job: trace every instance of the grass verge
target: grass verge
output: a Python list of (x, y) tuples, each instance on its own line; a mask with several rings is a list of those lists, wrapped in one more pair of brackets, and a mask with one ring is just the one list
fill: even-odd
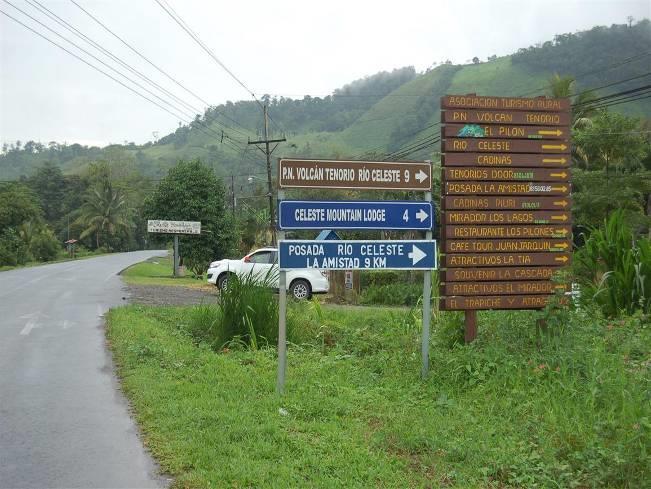
[(5, 265), (0, 267), (0, 272), (23, 268), (28, 268), (51, 264), (88, 259), (108, 255), (113, 253), (107, 252), (88, 252), (75, 256), (75, 258), (71, 258), (62, 251), (61, 257), (54, 260), (46, 261), (34, 261), (19, 265), (13, 266)]
[(591, 312), (571, 312), (549, 335), (541, 336), (533, 331), (534, 312), (490, 312), (480, 314), (481, 336), (471, 346), (458, 345), (460, 317), (450, 313), (435, 323), (431, 351), (431, 376), (421, 382), (418, 313), (366, 307), (359, 311), (311, 304), (294, 305), (290, 313), (304, 329), (303, 343), (290, 347), (286, 395), (281, 398), (275, 394), (276, 359), (274, 349), (214, 351), (193, 339), (187, 331), (191, 307), (162, 308), (131, 306), (110, 311), (107, 332), (125, 392), (130, 399), (147, 444), (164, 469), (176, 478), (175, 487), (582, 487), (644, 487), (651, 478), (651, 408), (650, 404), (651, 330), (646, 318), (634, 317), (612, 323)]
[(126, 283), (137, 285), (167, 285), (214, 289), (214, 287), (206, 283), (204, 277), (196, 278), (191, 276), (179, 277), (174, 277), (173, 274), (172, 256), (165, 257), (155, 257), (143, 262), (138, 263), (124, 270), (121, 274)]

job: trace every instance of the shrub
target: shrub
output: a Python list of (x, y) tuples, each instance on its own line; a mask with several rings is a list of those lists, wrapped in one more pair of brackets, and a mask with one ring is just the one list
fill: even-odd
[(24, 241), (20, 237), (14, 228), (5, 228), (0, 234), (0, 266), (3, 265), (15, 266), (24, 264), (32, 258), (28, 248)]
[(398, 305), (411, 306), (417, 303), (423, 292), (423, 287), (422, 283), (394, 283), (383, 285), (373, 285), (363, 289), (360, 298), (360, 303), (365, 304), (392, 305)]
[(380, 286), (394, 284), (402, 282), (407, 282), (409, 277), (409, 272), (392, 270), (377, 270), (375, 271), (369, 271), (361, 274), (361, 283), (362, 287), (373, 286)]
[(226, 346), (244, 345), (253, 349), (257, 349), (262, 346), (276, 344), (278, 336), (278, 303), (273, 294), (272, 284), (273, 278), (270, 274), (264, 277), (249, 274), (241, 277), (233, 275), (229, 278), (228, 287), (221, 292), (219, 304), (215, 305), (206, 305), (198, 306), (193, 310), (188, 328), (188, 332), (198, 341), (208, 343), (214, 351), (219, 351)]
[(48, 261), (56, 259), (59, 254), (62, 250), (61, 246), (51, 230), (47, 228), (43, 228), (32, 238), (29, 244), (29, 249), (34, 258), (39, 261)]
[(648, 239), (642, 238), (636, 240), (631, 230), (625, 223), (622, 211), (614, 211), (605, 221), (603, 229), (591, 228), (590, 237), (586, 240), (585, 245), (576, 255), (577, 261), (577, 272), (583, 283), (584, 299), (595, 301), (607, 316), (616, 316), (624, 312), (631, 315), (638, 308), (647, 314), (651, 309), (651, 244)]

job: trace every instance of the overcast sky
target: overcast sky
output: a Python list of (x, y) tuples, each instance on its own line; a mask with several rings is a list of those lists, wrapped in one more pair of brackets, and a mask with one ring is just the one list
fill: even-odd
[[(493, 0), (403, 0), (399, 2), (336, 0), (313, 2), (303, 0), (193, 1), (166, 0), (230, 70), (257, 95), (268, 93), (301, 98), (306, 94), (322, 96), (351, 81), (381, 71), (412, 65), (419, 71), (445, 59), (461, 64), (475, 56), (505, 55), (532, 44), (549, 40), (556, 34), (588, 29), (596, 25), (623, 24), (629, 15), (639, 19), (651, 17), (650, 0), (526, 0), (513, 1)], [(180, 120), (124, 88), (8, 18), (0, 14), (0, 141), (33, 140), (103, 145), (127, 141), (146, 142), (156, 130), (161, 137), (176, 128)], [(251, 98), (249, 94), (188, 37), (154, 0), (75, 0), (166, 72), (211, 104)], [(202, 108), (203, 104), (171, 82), (99, 26), (69, 0), (38, 0), (41, 4), (128, 63), (191, 104)], [(9, 5), (8, 1), (105, 59), (38, 11), (25, 0), (0, 0), (0, 9), (76, 52), (74, 48)]]

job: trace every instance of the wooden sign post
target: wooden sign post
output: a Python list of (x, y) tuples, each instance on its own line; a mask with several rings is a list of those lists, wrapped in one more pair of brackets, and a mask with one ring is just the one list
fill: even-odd
[(440, 310), (463, 310), (465, 314), (465, 341), (472, 342), (477, 334), (477, 310), (496, 309), (539, 309), (545, 307), (554, 293), (567, 290), (567, 285), (552, 283), (552, 276), (557, 270), (571, 262), (571, 232), (570, 112), (569, 99), (488, 97), (473, 95), (448, 95), (441, 98), (442, 146), (441, 249), (445, 254), (441, 265)]

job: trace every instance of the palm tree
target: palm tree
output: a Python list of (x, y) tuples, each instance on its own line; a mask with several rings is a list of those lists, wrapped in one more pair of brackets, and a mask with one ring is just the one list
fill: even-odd
[[(572, 105), (571, 129), (580, 129), (592, 126), (592, 118), (596, 115), (597, 111), (591, 107), (590, 102), (596, 98), (594, 91), (586, 90), (574, 95), (575, 82), (575, 78), (571, 76), (561, 76), (556, 72), (549, 81), (549, 94), (555, 98), (574, 98)], [(576, 165), (584, 168), (588, 166), (588, 157), (586, 151), (578, 145), (573, 145), (571, 150), (572, 158)]]
[(555, 98), (574, 98), (572, 105), (573, 107), (571, 124), (573, 129), (585, 124), (589, 124), (589, 119), (594, 115), (596, 111), (590, 107), (589, 102), (595, 99), (595, 92), (586, 90), (574, 95), (575, 83), (575, 78), (571, 76), (561, 76), (555, 73), (549, 81), (549, 91), (551, 96)]
[(127, 232), (129, 228), (129, 219), (126, 198), (120, 190), (114, 188), (109, 180), (97, 183), (90, 188), (80, 209), (79, 216), (75, 222), (85, 227), (80, 236), (81, 240), (94, 234), (97, 248), (100, 248), (100, 236), (116, 236), (120, 231)]

